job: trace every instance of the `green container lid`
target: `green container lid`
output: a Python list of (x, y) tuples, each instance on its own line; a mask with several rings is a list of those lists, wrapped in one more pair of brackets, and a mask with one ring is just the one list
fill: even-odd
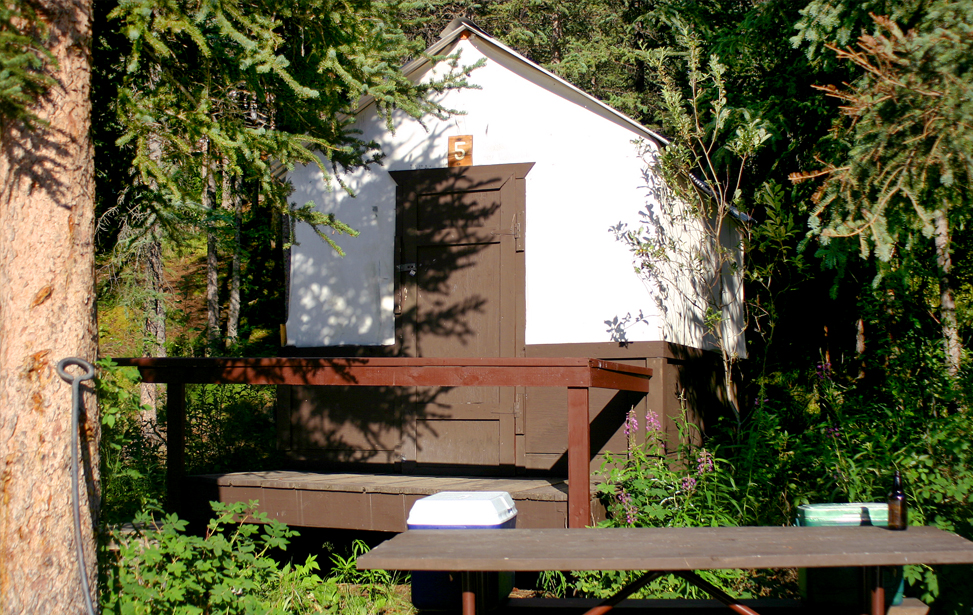
[(888, 518), (888, 507), (886, 503), (827, 503), (823, 504), (806, 504), (798, 507), (797, 518), (797, 526), (859, 526), (863, 525), (886, 526)]

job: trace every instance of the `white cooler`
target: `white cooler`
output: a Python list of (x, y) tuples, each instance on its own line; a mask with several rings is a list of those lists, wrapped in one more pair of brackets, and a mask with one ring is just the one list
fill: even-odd
[[(442, 492), (415, 501), (406, 523), (409, 530), (444, 529), (472, 529), (497, 530), (515, 527), (517, 511), (512, 499), (507, 492)], [(412, 576), (412, 603), (418, 610), (451, 610), (461, 608), (463, 595), (458, 572), (413, 571)], [(484, 588), (483, 595), (489, 604), (505, 600), (513, 588), (514, 572), (487, 573), (481, 580)]]

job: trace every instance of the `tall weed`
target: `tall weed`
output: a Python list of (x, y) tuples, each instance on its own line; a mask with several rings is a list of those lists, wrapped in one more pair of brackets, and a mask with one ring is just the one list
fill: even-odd
[[(164, 439), (153, 426), (147, 426), (142, 423), (143, 409), (140, 403), (138, 384), (141, 378), (136, 367), (118, 367), (111, 359), (102, 359), (97, 362), (99, 373), (95, 383), (102, 423), (102, 437), (100, 443), (102, 499), (101, 511), (105, 520), (111, 523), (129, 520), (148, 502), (162, 499), (165, 478), (165, 468), (163, 454)], [(154, 432), (158, 437), (147, 437), (148, 432)]]
[[(754, 407), (747, 416), (737, 442), (724, 429), (721, 449), (733, 462), (738, 482), (748, 484), (754, 500), (767, 504), (747, 513), (744, 523), (764, 525), (793, 524), (799, 504), (885, 501), (894, 469), (902, 471), (910, 506), (911, 525), (934, 525), (973, 539), (973, 448), (970, 443), (971, 423), (969, 390), (973, 379), (969, 366), (954, 381), (948, 378), (941, 347), (920, 335), (904, 332), (885, 347), (880, 345), (861, 361), (844, 367), (852, 373), (843, 373), (823, 359), (801, 372), (767, 374), (763, 380)], [(906, 566), (907, 595), (916, 596), (946, 613), (968, 613), (973, 605), (973, 590), (967, 581), (971, 567)]]
[[(625, 432), (629, 440), (628, 450), (622, 453), (606, 453), (602, 471), (606, 479), (597, 489), (608, 511), (608, 518), (599, 527), (672, 527), (735, 526), (743, 521), (747, 506), (744, 500), (746, 492), (738, 486), (732, 466), (713, 451), (693, 445), (688, 430), (693, 429), (685, 419), (678, 422), (679, 432), (677, 449), (669, 454), (658, 414), (651, 411), (643, 417), (637, 417), (633, 409), (626, 419)], [(606, 599), (635, 579), (641, 573), (629, 572), (578, 571), (573, 573), (569, 579), (547, 576), (548, 584), (569, 584), (577, 594)], [(646, 598), (707, 598), (706, 593), (678, 578), (664, 576), (648, 585), (637, 595)], [(700, 572), (707, 581), (727, 589), (733, 588), (739, 597), (749, 597), (749, 593), (743, 585), (746, 575), (738, 569)], [(639, 424), (644, 417), (644, 440)]]

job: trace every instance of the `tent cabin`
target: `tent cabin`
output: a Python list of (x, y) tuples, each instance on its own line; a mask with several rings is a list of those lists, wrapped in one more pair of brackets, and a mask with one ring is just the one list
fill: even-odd
[[(422, 124), (397, 113), (392, 132), (371, 104), (358, 110), (355, 125), (364, 140), (377, 142), (386, 156), (381, 164), (342, 176), (354, 197), (312, 164), (290, 172), (294, 204), (312, 203), (361, 232), (357, 238), (335, 237), (347, 254), (341, 258), (309, 228), (298, 224), (291, 253), (284, 357), (590, 357), (653, 368), (649, 395), (592, 390), (590, 409), (592, 451), (626, 451), (625, 416), (632, 409), (642, 425), (649, 410), (657, 413), (669, 435), (680, 412), (679, 392), (689, 393), (691, 419), (715, 399), (722, 379), (711, 360), (695, 373), (690, 366), (710, 348), (699, 307), (676, 293), (663, 297), (634, 271), (632, 254), (611, 230), (623, 222), (634, 229), (645, 224), (644, 213), (657, 207), (650, 164), (664, 139), (498, 42), (469, 22), (456, 20), (429, 51), (433, 54), (459, 54), (461, 64), (484, 63), (472, 72), (473, 88), (445, 92), (441, 104), (458, 112), (445, 119), (425, 117)], [(507, 490), (516, 498), (520, 527), (565, 526), (566, 389), (525, 387), (413, 388), (292, 386), (279, 389), (278, 445), (305, 474), (229, 475), (217, 479), (221, 499), (258, 499), (293, 524), (401, 531), (412, 500), (439, 490)], [(405, 68), (412, 79), (426, 79), (444, 67), (418, 60)], [(730, 273), (729, 288), (739, 294), (740, 280)], [(740, 313), (728, 325), (741, 329)], [(597, 472), (601, 460), (594, 456), (590, 467)]]

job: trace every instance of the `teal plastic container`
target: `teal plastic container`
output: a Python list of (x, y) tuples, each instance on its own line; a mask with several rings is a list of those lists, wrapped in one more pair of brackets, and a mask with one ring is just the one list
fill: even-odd
[[(802, 596), (810, 603), (849, 606), (857, 606), (863, 598), (859, 593), (863, 578), (863, 569), (855, 567), (799, 569), (799, 579)], [(797, 526), (887, 526), (888, 508), (886, 503), (823, 503), (798, 506)], [(904, 579), (902, 567), (886, 567), (884, 576), (885, 594), (891, 605), (901, 605), (904, 593)]]

